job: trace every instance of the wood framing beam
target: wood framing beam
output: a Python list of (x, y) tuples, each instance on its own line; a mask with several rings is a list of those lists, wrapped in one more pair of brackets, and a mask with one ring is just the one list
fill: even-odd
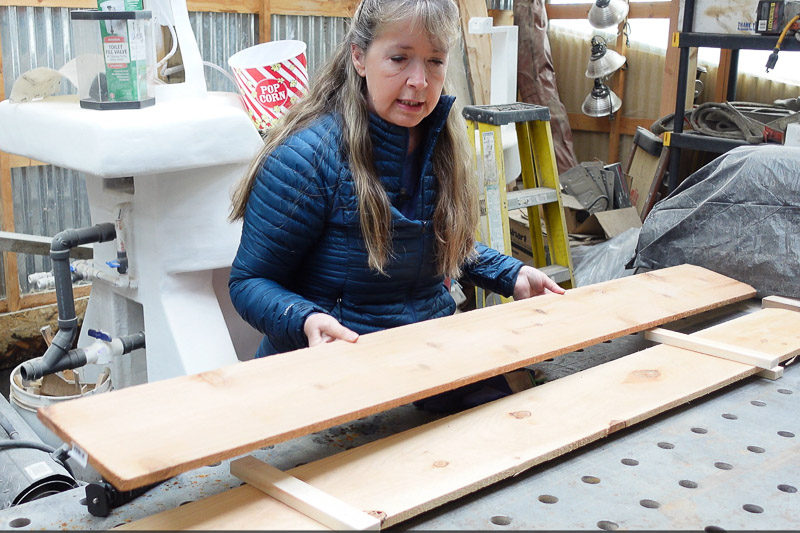
[(253, 457), (249, 456), (233, 461), (230, 465), (231, 474), (268, 495), (300, 512), (325, 526), (335, 530), (380, 530), (380, 520), (330, 495)]
[(272, 4), (271, 0), (261, 0), (258, 14), (259, 20), (258, 19), (259, 28), (259, 42), (262, 43), (271, 41), (271, 26)]
[(273, 14), (309, 16), (351, 17), (360, 0), (271, 0), (271, 9)]
[[(390, 526), (612, 434), (756, 373), (755, 367), (661, 344), (440, 420), (293, 469), (286, 472), (360, 509), (380, 511), (386, 517), (381, 527)], [(161, 530), (178, 528), (208, 530), (239, 529), (281, 530), (314, 528), (315, 524), (293, 510), (247, 485), (125, 525), (121, 529)], [(800, 314), (770, 308), (743, 316), (694, 334), (710, 340), (730, 342), (733, 336), (742, 347), (761, 350), (784, 361), (800, 350)]]
[(491, 59), (491, 34), (470, 34), (468, 28), (469, 19), (473, 17), (488, 17), (488, 10), (485, 0), (458, 0), (461, 15), (462, 31), (468, 66), (468, 74), (473, 93), (473, 100), (475, 105), (488, 105), (490, 101)]
[[(631, 2), (628, 18), (632, 19), (641, 18), (670, 18), (671, 11), (670, 6), (671, 2)], [(586, 3), (582, 4), (546, 4), (545, 9), (549, 19), (587, 19), (591, 3)]]
[(678, 70), (680, 55), (680, 49), (671, 45), (671, 41), (673, 34), (681, 29), (678, 26), (678, 19), (680, 8), (683, 2), (676, 0), (668, 1), (669, 9), (669, 32), (668, 34), (670, 41), (667, 46), (665, 59), (665, 69), (663, 79), (659, 112), (659, 118), (675, 112), (677, 89)]
[[(571, 129), (575, 131), (582, 131), (607, 133), (611, 131), (611, 120), (607, 117), (590, 117), (581, 113), (568, 113)], [(619, 121), (619, 130), (621, 134), (633, 136), (636, 132), (636, 127), (642, 127), (649, 130), (655, 119), (645, 119), (616, 116), (613, 121)]]
[[(37, 414), (59, 437), (84, 449), (94, 467), (120, 490), (128, 490), (258, 448), (320, 430), (512, 370), (606, 340), (648, 329), (696, 313), (754, 296), (754, 288), (697, 266), (683, 265), (568, 290), (565, 296), (551, 294), (360, 336), (357, 343), (335, 342), (236, 364), (195, 375), (170, 379), (49, 406)], [(269, 409), (248, 409), (255, 401)], [(123, 419), (113, 414), (125, 411)]]

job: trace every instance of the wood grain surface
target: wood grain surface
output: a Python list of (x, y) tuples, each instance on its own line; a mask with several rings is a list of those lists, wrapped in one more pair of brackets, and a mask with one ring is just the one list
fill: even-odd
[(695, 313), (754, 296), (755, 292), (750, 286), (699, 267), (683, 265), (570, 290), (564, 295), (546, 295), (365, 335), (354, 344), (337, 342), (223, 367), (213, 371), (136, 386), (46, 407), (38, 412), (41, 421), (66, 442), (75, 444), (88, 453), (90, 463), (119, 490), (127, 490), (161, 480), (182, 472), (381, 411), (603, 341), (646, 329)]
[[(756, 373), (756, 367), (676, 347), (659, 345), (545, 384), (508, 397), (288, 471), (292, 475), (360, 509), (381, 513), (384, 528), (501, 480)], [(320, 524), (311, 524), (306, 517), (247, 485), (128, 524), (126, 529), (265, 529), (302, 529), (321, 528)], [(800, 313), (767, 308), (691, 335), (700, 338), (734, 343), (785, 360), (800, 353)]]

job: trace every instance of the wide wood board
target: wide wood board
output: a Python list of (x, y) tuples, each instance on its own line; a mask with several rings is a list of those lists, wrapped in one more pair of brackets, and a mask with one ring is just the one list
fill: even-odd
[(115, 486), (123, 491), (161, 480), (191, 469), (358, 418), (597, 343), (753, 296), (755, 292), (750, 286), (699, 267), (682, 265), (567, 291), (566, 295), (548, 295), (365, 335), (355, 344), (337, 342), (233, 365), (195, 375), (146, 384), (50, 406), (39, 411), (39, 419), (67, 443), (74, 443), (88, 453), (90, 463)]
[[(288, 471), (288, 473), (364, 511), (380, 511), (384, 528), (508, 477), (758, 372), (756, 367), (671, 346), (659, 345), (554, 381), (514, 395)], [(128, 524), (126, 529), (211, 529), (309, 529), (322, 527), (251, 486), (247, 485)], [(778, 309), (765, 309), (691, 335), (760, 351), (783, 361), (800, 353), (800, 313)]]

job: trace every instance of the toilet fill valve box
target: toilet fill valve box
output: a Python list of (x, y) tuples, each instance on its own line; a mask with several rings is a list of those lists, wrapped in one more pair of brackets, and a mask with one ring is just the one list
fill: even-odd
[(72, 26), (77, 62), (80, 107), (94, 109), (136, 109), (154, 105), (154, 71), (155, 49), (153, 38), (153, 21), (151, 12), (144, 10), (76, 10), (71, 13)]

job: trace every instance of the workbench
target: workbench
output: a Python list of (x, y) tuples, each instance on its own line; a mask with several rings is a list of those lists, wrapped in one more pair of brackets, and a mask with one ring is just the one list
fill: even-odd
[[(547, 529), (619, 529), (791, 530), (800, 527), (799, 485), (800, 425), (795, 414), (800, 406), (800, 370), (790, 364), (778, 381), (753, 376), (695, 401), (531, 469), (523, 473), (394, 526), (398, 530)], [(228, 460), (174, 476), (105, 518), (91, 517), (85, 506), (85, 490), (81, 487), (0, 512), (0, 529), (107, 529), (240, 486), (241, 481), (230, 474)], [(251, 454), (283, 471), (352, 448), (436, 419), (436, 415), (406, 405), (256, 451)], [(543, 371), (552, 380), (651, 346), (640, 333), (585, 348), (532, 366)], [(706, 327), (760, 308), (760, 301), (754, 299), (672, 323), (670, 328), (688, 331)]]

